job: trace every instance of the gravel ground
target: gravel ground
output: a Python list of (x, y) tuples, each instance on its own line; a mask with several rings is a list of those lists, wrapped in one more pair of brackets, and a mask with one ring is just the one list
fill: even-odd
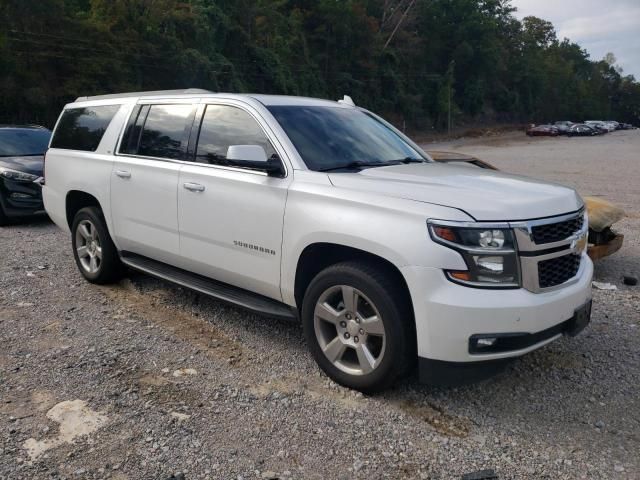
[(594, 291), (593, 323), (579, 337), (558, 341), (513, 363), (502, 375), (476, 385), (447, 389), (428, 388), (410, 379), (386, 393), (371, 398), (335, 385), (321, 374), (306, 351), (300, 325), (259, 318), (197, 294), (135, 273), (114, 287), (99, 287), (84, 282), (74, 265), (68, 236), (44, 220), (0, 229), (0, 479), (93, 478), (129, 479), (384, 478), (458, 479), (463, 473), (493, 468), (500, 478), (595, 479), (640, 478), (640, 353), (640, 288), (621, 285), (622, 273), (639, 273), (640, 218), (639, 173), (640, 132), (620, 132), (597, 138), (524, 140), (514, 136), (436, 146), (474, 153), (504, 169), (575, 185), (582, 193), (603, 195), (623, 205), (630, 215), (619, 227), (626, 236), (623, 250), (597, 265), (597, 278), (617, 284), (618, 291)]

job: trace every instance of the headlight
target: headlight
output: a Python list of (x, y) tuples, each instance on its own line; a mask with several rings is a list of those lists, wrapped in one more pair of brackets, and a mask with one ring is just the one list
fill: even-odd
[(16, 181), (27, 182), (32, 182), (40, 178), (36, 175), (35, 175), (10, 169), (4, 167), (0, 167), (0, 176), (1, 176), (10, 180)]
[(441, 222), (429, 220), (428, 225), (430, 236), (434, 241), (457, 251), (461, 254), (468, 268), (464, 271), (445, 270), (447, 277), (454, 282), (474, 287), (485, 288), (520, 288), (519, 266), (513, 232), (510, 228), (505, 228), (501, 225), (469, 226), (469, 224), (457, 225), (453, 222)]

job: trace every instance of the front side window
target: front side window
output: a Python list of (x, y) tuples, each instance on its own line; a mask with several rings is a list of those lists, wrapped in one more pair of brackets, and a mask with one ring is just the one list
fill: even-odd
[(308, 168), (318, 171), (333, 170), (355, 166), (374, 166), (413, 161), (420, 162), (427, 160), (391, 128), (369, 114), (357, 109), (335, 106), (269, 106), (268, 108), (287, 134)]
[(137, 155), (172, 159), (184, 159), (185, 147), (191, 122), (191, 115), (194, 109), (192, 105), (165, 104), (167, 105), (151, 105), (147, 111), (137, 148)]
[(258, 123), (251, 115), (239, 108), (225, 105), (207, 105), (202, 121), (196, 152), (196, 161), (202, 163), (226, 165), (226, 156), (228, 147), (232, 145), (258, 145), (264, 148), (268, 159), (276, 154), (275, 150)]
[(0, 130), (0, 157), (19, 156), (32, 156), (43, 155), (47, 148), (51, 134), (49, 130), (45, 129), (17, 128), (4, 128)]
[(119, 109), (121, 105), (107, 105), (105, 106), (99, 106), (79, 108), (73, 108), (65, 110), (62, 115), (55, 130), (51, 144), (51, 148), (58, 148), (85, 151), (95, 151), (98, 147), (101, 140), (114, 115)]

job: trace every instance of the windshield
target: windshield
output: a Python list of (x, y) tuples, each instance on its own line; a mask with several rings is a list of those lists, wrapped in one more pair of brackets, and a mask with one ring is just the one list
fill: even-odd
[(424, 157), (413, 148), (388, 126), (381, 122), (371, 115), (357, 109), (351, 108), (324, 106), (270, 106), (268, 108), (290, 138), (308, 168), (318, 171), (353, 167), (356, 163), (360, 166), (374, 166), (403, 161), (425, 161)]
[(5, 129), (0, 129), (0, 156), (4, 157), (13, 156), (22, 156), (43, 155), (47, 149), (51, 132), (45, 129), (9, 128)]

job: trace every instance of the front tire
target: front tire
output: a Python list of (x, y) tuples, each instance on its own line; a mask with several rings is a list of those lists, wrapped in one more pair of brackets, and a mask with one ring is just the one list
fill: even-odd
[(122, 265), (116, 248), (110, 236), (101, 210), (96, 207), (87, 207), (78, 211), (74, 218), (72, 226), (72, 242), (74, 257), (79, 270), (90, 283), (103, 284), (112, 283), (118, 281), (122, 274)]
[(408, 294), (391, 272), (372, 264), (361, 262), (345, 262), (328, 267), (316, 276), (307, 289), (303, 302), (302, 315), (303, 327), (307, 343), (314, 358), (322, 370), (337, 383), (367, 393), (372, 393), (385, 389), (408, 373), (415, 362), (415, 336), (413, 326), (413, 316)]

